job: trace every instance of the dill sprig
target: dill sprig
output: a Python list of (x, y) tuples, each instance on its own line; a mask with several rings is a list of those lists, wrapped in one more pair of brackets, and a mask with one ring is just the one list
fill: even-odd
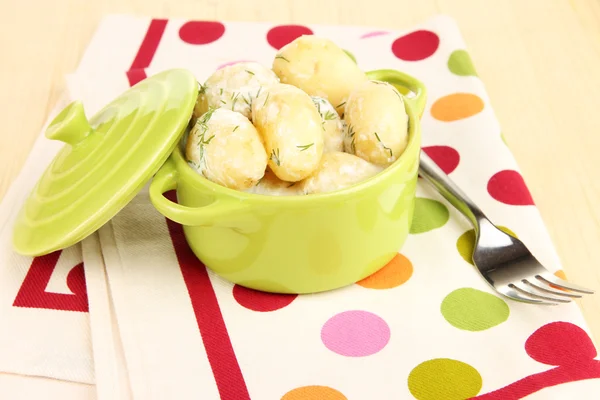
[(262, 89), (262, 86), (260, 86), (257, 92), (255, 97), (258, 98)]
[(352, 125), (348, 125), (348, 136), (352, 138), (351, 145), (351, 153), (354, 154), (356, 153), (355, 140), (355, 133), (354, 129)]
[(255, 73), (249, 70), (245, 70), (248, 74), (253, 75), (255, 75)]
[(204, 147), (210, 143), (215, 136), (214, 134), (208, 138), (205, 137), (208, 129), (208, 125), (207, 124), (216, 110), (216, 108), (211, 108), (205, 113), (197, 120), (196, 125), (200, 131), (198, 138), (198, 143), (200, 155), (200, 160), (202, 160), (204, 156)]
[(223, 88), (220, 88), (220, 95), (224, 94), (223, 93)]
[(267, 93), (267, 95), (263, 105), (263, 107), (266, 106), (268, 100), (270, 95), (270, 93)]
[(346, 103), (346, 101), (345, 101), (341, 103), (335, 107), (336, 109), (345, 105)]
[(275, 149), (273, 149), (271, 154), (270, 159), (278, 166), (282, 165), (279, 157), (280, 151), (279, 153), (279, 148)]
[(236, 131), (239, 127), (240, 126), (235, 126), (232, 132), (232, 133)]
[(248, 98), (245, 97), (247, 96), (242, 96), (242, 100), (249, 106), (247, 107), (251, 107), (252, 105), (252, 99), (250, 95), (251, 94), (248, 94)]
[(221, 99), (220, 101), (222, 104), (226, 104), (226, 101)]
[(388, 147), (386, 147), (384, 143), (382, 141), (376, 131), (375, 133), (374, 133), (377, 139), (382, 146), (385, 150), (389, 151), (391, 158), (393, 155), (392, 150)]
[(293, 182), (286, 187), (289, 188), (295, 185), (297, 182)]
[(334, 120), (336, 116), (336, 113), (333, 112), (328, 110), (323, 117), (326, 121), (330, 120)]
[(232, 94), (232, 111), (234, 110), (235, 106), (236, 103), (240, 93), (238, 92), (234, 94)]
[(281, 59), (287, 62), (291, 62), (288, 59), (281, 55), (277, 54), (275, 57), (275, 59)]
[(308, 149), (314, 145), (314, 142), (309, 144), (303, 145), (297, 145), (296, 147), (302, 150), (299, 151), (304, 151)]
[(200, 94), (204, 94), (206, 92), (207, 86), (203, 84), (199, 84), (199, 91), (198, 93)]

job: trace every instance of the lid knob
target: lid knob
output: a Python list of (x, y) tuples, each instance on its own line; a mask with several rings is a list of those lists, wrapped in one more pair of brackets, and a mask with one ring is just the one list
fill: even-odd
[(83, 105), (80, 101), (74, 101), (58, 114), (46, 130), (46, 138), (53, 140), (59, 140), (73, 146), (82, 141), (92, 130), (84, 112)]

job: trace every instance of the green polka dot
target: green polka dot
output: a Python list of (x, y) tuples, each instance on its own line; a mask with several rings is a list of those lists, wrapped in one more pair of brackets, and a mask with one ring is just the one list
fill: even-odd
[(431, 199), (417, 197), (415, 201), (415, 206), (412, 224), (410, 229), (410, 233), (415, 234), (424, 233), (443, 226), (449, 219), (449, 210), (445, 205), (438, 201)]
[[(474, 249), (475, 241), (475, 235), (474, 230), (471, 229), (462, 234), (458, 239), (456, 243), (456, 246), (459, 253), (464, 260), (473, 265), (472, 258), (472, 254)], [(503, 226), (498, 226), (499, 229), (517, 238), (517, 235), (509, 229)]]
[(441, 305), (441, 312), (446, 321), (455, 327), (459, 329), (471, 331), (481, 331), (489, 329), (502, 323), (508, 319), (510, 311), (506, 302), (500, 298), (491, 294), (472, 288), (462, 288), (453, 291), (444, 298)]
[(462, 400), (476, 396), (482, 388), (482, 377), (476, 369), (467, 363), (451, 359), (441, 358), (426, 361), (420, 364), (411, 371), (408, 378), (408, 387), (412, 395), (418, 400)]
[(468, 52), (464, 50), (455, 50), (450, 56), (448, 60), (448, 67), (451, 72), (457, 75), (462, 76), (477, 76), (475, 68), (473, 64), (470, 56)]

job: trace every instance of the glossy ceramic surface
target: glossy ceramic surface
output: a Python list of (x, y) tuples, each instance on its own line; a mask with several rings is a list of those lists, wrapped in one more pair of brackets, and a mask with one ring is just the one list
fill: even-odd
[(197, 98), (198, 84), (193, 74), (185, 70), (177, 69), (163, 72), (144, 80), (121, 95), (87, 121), (81, 102), (74, 102), (62, 111), (47, 128), (46, 137), (66, 143), (48, 167), (26, 201), (16, 221), (13, 234), (13, 242), (16, 252), (26, 255), (38, 256), (73, 245), (98, 229), (127, 204), (161, 167), (177, 145), (189, 121)]
[[(318, 195), (279, 197), (250, 194), (229, 189), (208, 181), (188, 166), (181, 149), (177, 148), (155, 177), (150, 187), (150, 198), (154, 205), (163, 215), (183, 225), (187, 241), (196, 255), (208, 267), (229, 281), (258, 290), (283, 293), (311, 293), (334, 289), (351, 284), (375, 272), (386, 264), (400, 249), (406, 240), (412, 220), (420, 152), (420, 126), (419, 117), (425, 105), (426, 93), (424, 86), (414, 78), (393, 70), (370, 71), (370, 78), (384, 80), (414, 92), (417, 96), (404, 98), (409, 119), (409, 143), (404, 153), (393, 165), (366, 181), (340, 191)], [(179, 205), (170, 201), (162, 194), (175, 188)]]

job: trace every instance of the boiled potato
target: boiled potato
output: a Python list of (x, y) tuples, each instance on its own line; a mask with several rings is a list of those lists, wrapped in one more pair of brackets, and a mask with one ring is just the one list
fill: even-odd
[(298, 87), (310, 95), (326, 98), (336, 109), (338, 114), (342, 114), (344, 105), (350, 92), (357, 86), (367, 80), (366, 75), (346, 53), (331, 40), (311, 35), (305, 35), (299, 37), (282, 48), (273, 61), (272, 69), (277, 75), (282, 83), (287, 83)]
[(299, 190), (306, 194), (331, 192), (345, 188), (363, 181), (375, 175), (383, 170), (382, 167), (372, 164), (356, 156), (342, 152), (324, 153), (318, 170), (310, 176), (299, 183)]
[(264, 90), (252, 104), (253, 122), (263, 139), (268, 156), (268, 163), (269, 167), (279, 179), (290, 182), (300, 181), (316, 170), (323, 153), (324, 142), (321, 118), (310, 97), (306, 93), (294, 86), (286, 84), (272, 85), (268, 90)]
[(343, 142), (344, 134), (344, 127), (342, 121), (334, 108), (329, 101), (321, 97), (313, 96), (312, 99), (321, 117), (323, 129), (324, 141), (324, 152), (343, 151), (344, 146)]
[(284, 196), (299, 195), (303, 194), (299, 189), (299, 182), (287, 182), (279, 179), (268, 167), (263, 177), (258, 183), (245, 191), (247, 192), (257, 194), (279, 196)]
[(401, 95), (390, 83), (372, 80), (364, 83), (352, 91), (345, 106), (345, 123), (347, 124), (345, 136), (345, 151), (372, 163), (387, 166), (397, 160), (407, 146), (408, 138), (408, 118)]
[(267, 164), (267, 155), (260, 135), (250, 121), (242, 113), (220, 108), (218, 109), (211, 109), (198, 118), (187, 139), (186, 154), (187, 159), (191, 166), (208, 179), (216, 183), (229, 188), (239, 190), (244, 190), (252, 187), (263, 177)]
[(206, 113), (209, 108), (225, 108), (240, 113), (252, 121), (251, 110), (251, 104), (258, 94), (267, 87), (273, 84), (279, 83), (279, 80), (272, 70), (256, 62), (242, 62), (224, 67), (214, 72), (205, 82), (200, 88), (198, 98), (194, 112), (194, 118)]

